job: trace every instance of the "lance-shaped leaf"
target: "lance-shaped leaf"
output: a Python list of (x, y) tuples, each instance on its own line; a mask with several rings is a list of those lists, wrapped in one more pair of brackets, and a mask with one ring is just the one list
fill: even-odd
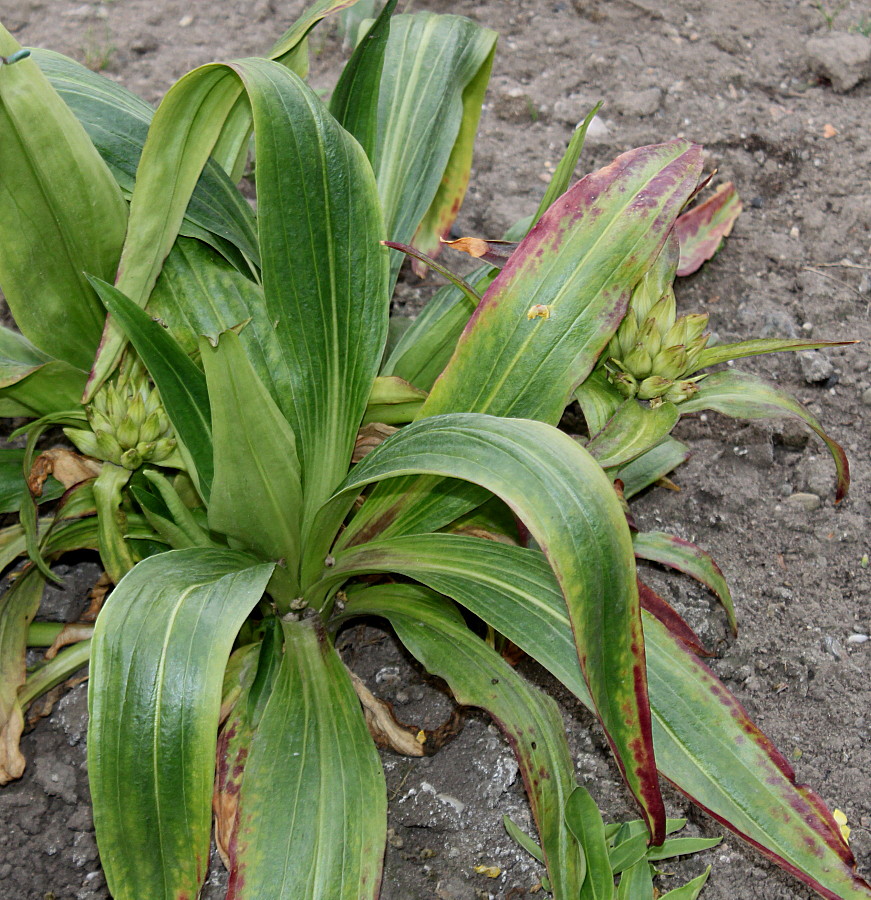
[(750, 340), (726, 344), (718, 344), (705, 348), (701, 353), (695, 365), (695, 370), (736, 359), (776, 352), (801, 351), (819, 349), (827, 347), (851, 345), (857, 341), (817, 341), (797, 339), (771, 339), (767, 338)]
[(181, 442), (183, 454), (189, 457), (191, 474), (203, 499), (208, 501), (213, 477), (213, 455), (210, 408), (205, 376), (168, 332), (122, 293), (111, 285), (94, 280), (94, 284), (106, 307), (130, 340), (160, 392), (161, 400), (178, 438)]
[[(139, 161), (150, 123), (154, 115), (153, 107), (118, 83), (95, 72), (66, 57), (48, 50), (33, 50), (34, 58), (59, 95), (74, 114), (109, 167), (123, 192), (132, 193)], [(248, 202), (217, 164), (209, 160), (194, 190), (179, 233), (205, 240), (237, 265), (242, 257), (259, 265), (254, 215)]]
[(743, 209), (743, 205), (732, 183), (728, 182), (719, 186), (712, 196), (681, 215), (675, 225), (675, 231), (680, 243), (680, 261), (676, 275), (685, 276), (698, 270), (704, 262), (713, 257), (719, 249), (724, 239), (730, 234), (735, 221)]
[(357, 45), (351, 58), (345, 66), (330, 100), (330, 112), (345, 129), (355, 137), (371, 160), (374, 156), (378, 132), (378, 99), (385, 55), (390, 31), (390, 19), (396, 7), (396, 0), (388, 0), (369, 29)]
[(239, 793), (238, 826), (231, 845), (228, 900), (316, 900), (323, 897), (339, 900), (373, 900), (378, 896), (386, 832), (386, 787), (379, 757), (369, 735), (360, 705), (344, 665), (324, 632), (319, 617), (281, 624), (284, 643), (271, 691), (250, 744)]
[(614, 882), (605, 833), (605, 826), (600, 812), (590, 793), (583, 786), (577, 786), (568, 799), (565, 810), (566, 823), (583, 849), (587, 865), (587, 875), (579, 896), (581, 900), (614, 900)]
[[(563, 591), (576, 636), (578, 655), (601, 719), (623, 774), (649, 825), (655, 843), (661, 842), (664, 816), (650, 742), (644, 671), (644, 654), (631, 542), (623, 511), (607, 477), (592, 457), (568, 436), (543, 423), (470, 414), (457, 414), (413, 423), (388, 439), (359, 463), (339, 494), (323, 508), (320, 526), (324, 531), (344, 514), (364, 485), (405, 474), (429, 474), (472, 482), (500, 497), (520, 518), (546, 553)], [(304, 583), (316, 580), (318, 571), (304, 572)]]
[[(855, 872), (855, 861), (831, 816), (813, 791), (795, 783), (793, 770), (749, 718), (725, 686), (655, 618), (643, 612), (652, 718), (657, 764), (661, 773), (715, 818), (830, 900), (870, 900), (871, 889)], [(594, 705), (581, 673), (564, 601), (550, 566), (539, 552), (489, 541), (477, 541), (475, 550), (463, 548), (460, 542), (474, 540), (450, 535), (429, 536), (443, 541), (427, 550), (420, 537), (401, 539), (410, 543), (403, 552), (410, 566), (408, 574), (453, 597), (547, 668), (591, 710)], [(384, 565), (403, 572), (399, 562), (384, 559)], [(414, 571), (414, 556), (421, 556), (424, 562)], [(390, 540), (398, 550), (399, 539)]]
[(428, 672), (445, 680), (459, 704), (481, 708), (492, 716), (508, 740), (519, 762), (556, 900), (576, 900), (584, 877), (584, 863), (563, 819), (563, 810), (575, 783), (573, 764), (565, 736), (565, 728), (556, 703), (527, 683), (496, 652), (472, 633), (450, 603), (426, 590), (406, 585), (387, 585), (364, 589), (351, 595), (342, 618), (361, 615), (386, 617), (402, 643)]
[(600, 171), (585, 177), (555, 202), (530, 232), (491, 285), (463, 333), (451, 361), (434, 386), (421, 415), (463, 410), (558, 422), (573, 390), (587, 377), (624, 314), (629, 292), (659, 251), (680, 208), (696, 185), (701, 166), (701, 148), (683, 141), (631, 150)]
[(720, 601), (726, 611), (733, 634), (737, 634), (737, 624), (734, 607), (727, 581), (719, 567), (710, 554), (689, 541), (661, 532), (638, 532), (633, 534), (633, 544), (636, 557), (675, 569), (689, 575), (706, 586)]
[(836, 502), (845, 497), (850, 484), (849, 465), (844, 449), (826, 433), (817, 419), (797, 401), (788, 394), (753, 375), (734, 371), (726, 371), (712, 374), (702, 382), (698, 391), (693, 397), (681, 404), (680, 410), (682, 414), (707, 410), (714, 410), (731, 417), (746, 419), (775, 418), (795, 418), (805, 422), (826, 444), (835, 462), (837, 477)]
[(608, 421), (602, 430), (595, 434), (586, 444), (586, 448), (597, 460), (603, 468), (611, 468), (624, 465), (652, 448), (665, 438), (676, 424), (680, 416), (677, 406), (666, 402), (655, 408), (640, 403), (633, 398), (625, 401)]
[(170, 900), (196, 896), (208, 871), (211, 798), (223, 672), (237, 631), (263, 593), (274, 566), (257, 563), (239, 552), (199, 549), (173, 551), (143, 560), (114, 590), (100, 614), (93, 640), (89, 692), (88, 767), (97, 839), (110, 892), (118, 900), (138, 900), (145, 896)]
[(300, 472), (294, 433), (249, 363), (239, 338), (234, 332), (225, 332), (213, 348), (205, 337), (199, 343), (208, 385), (213, 433), (215, 479), (208, 507), (208, 518), (210, 528), (269, 558), (285, 560), (288, 573), (295, 585), (299, 561), (301, 495)]
[[(389, 239), (417, 245), (426, 252), (438, 251), (438, 234), (446, 234), (459, 209), (468, 183), (473, 142), (496, 41), (496, 34), (463, 17), (422, 13), (392, 17), (378, 98), (378, 129), (373, 161)], [(403, 257), (394, 251), (391, 270), (394, 280)]]
[[(0, 204), (5, 211), (0, 221), (0, 285), (19, 328), (40, 350), (84, 370), (90, 365), (104, 322), (102, 307), (83, 273), (89, 272), (110, 280), (114, 277), (126, 228), (127, 208), (118, 185), (84, 130), (31, 59), (25, 59), (0, 69)], [(9, 57), (22, 48), (0, 24), (0, 56)]]

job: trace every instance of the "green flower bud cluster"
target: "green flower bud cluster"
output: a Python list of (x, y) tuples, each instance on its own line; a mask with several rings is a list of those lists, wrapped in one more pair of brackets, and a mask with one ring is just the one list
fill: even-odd
[(115, 382), (104, 385), (95, 395), (92, 404), (85, 409), (91, 430), (67, 428), (64, 433), (82, 453), (134, 471), (145, 462), (159, 463), (166, 460), (174, 451), (177, 443), (157, 389), (151, 385), (143, 367), (137, 363), (125, 366)]
[(690, 377), (696, 370), (698, 360), (707, 343), (709, 334), (704, 333), (709, 319), (708, 314), (691, 314), (676, 318), (675, 292), (670, 288), (652, 303), (644, 281), (633, 293), (626, 316), (611, 341), (607, 350), (608, 361), (606, 365), (609, 379), (626, 397), (652, 401), (655, 406), (665, 401), (677, 403), (690, 397), (698, 390), (697, 382), (705, 376)]

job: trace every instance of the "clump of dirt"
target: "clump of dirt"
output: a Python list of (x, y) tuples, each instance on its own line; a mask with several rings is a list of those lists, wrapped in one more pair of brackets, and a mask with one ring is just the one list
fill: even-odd
[[(415, 7), (462, 14), (501, 32), (500, 44), (478, 142), (472, 183), (457, 231), (493, 238), (535, 208), (575, 124), (599, 98), (606, 101), (583, 154), (582, 169), (592, 170), (632, 147), (685, 135), (703, 144), (719, 180), (733, 180), (746, 206), (723, 252), (677, 288), (680, 310), (708, 312), (721, 340), (796, 335), (845, 340), (868, 337), (871, 320), (871, 152), (871, 72), (856, 41), (870, 21), (867, 4), (756, 0), (711, 4), (695, 0), (430, 0)], [(743, 361), (740, 367), (764, 375), (802, 400), (844, 446), (852, 461), (853, 487), (849, 500), (834, 506), (834, 470), (822, 445), (803, 430), (782, 422), (740, 423), (712, 414), (682, 422), (678, 434), (695, 454), (673, 477), (681, 492), (654, 490), (634, 504), (639, 525), (691, 539), (714, 554), (733, 587), (742, 632), (727, 642), (720, 612), (695, 584), (652, 573), (656, 587), (722, 652), (714, 667), (762, 727), (830, 806), (842, 808), (853, 827), (852, 847), (867, 878), (871, 864), (871, 632), (869, 603), (871, 358), (867, 344), (797, 355), (786, 354)], [(528, 809), (509, 749), (486, 720), (472, 716), (460, 736), (431, 759), (411, 760), (384, 754), (392, 803), (383, 896), (391, 900), (531, 897), (542, 871), (504, 835), (503, 813), (531, 831)], [(264, 52), (304, 4), (245, 0), (208, 9), (172, 0), (5, 0), (2, 17), (21, 42), (67, 52), (155, 102), (177, 77), (202, 62)], [(9, 897), (95, 899), (108, 897), (96, 854), (84, 775), (85, 688), (77, 687), (23, 741), (30, 768), (22, 780), (1, 792), (0, 878)], [(447, 715), (448, 703), (383, 632), (354, 638), (355, 667), (373, 691), (392, 700), (401, 719), (433, 728)], [(814, 894), (729, 836), (721, 846), (676, 869), (689, 876), (714, 863), (705, 898), (811, 898)], [(633, 815), (597, 728), (557, 685), (530, 667), (526, 671), (558, 695), (566, 714), (579, 776), (614, 818)], [(340, 38), (323, 27), (313, 41), (313, 80), (328, 89), (342, 54)], [(678, 795), (669, 795), (670, 815), (687, 814), (696, 834), (717, 830)], [(223, 897), (218, 866), (204, 896)], [(418, 301), (428, 291), (409, 278), (405, 296)], [(500, 866), (497, 880), (473, 873), (477, 864)]]

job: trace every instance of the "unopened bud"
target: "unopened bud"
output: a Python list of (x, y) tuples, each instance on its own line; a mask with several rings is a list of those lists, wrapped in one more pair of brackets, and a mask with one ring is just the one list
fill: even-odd
[(65, 428), (63, 430), (65, 435), (74, 445), (81, 452), (87, 456), (101, 458), (101, 452), (97, 442), (96, 435), (91, 431), (81, 429)]
[(646, 377), (651, 373), (652, 367), (652, 359), (650, 354), (643, 343), (640, 340), (631, 351), (622, 360), (624, 368), (638, 379)]
[(100, 458), (119, 465), (124, 450), (114, 436), (108, 432), (100, 430), (95, 433), (96, 442), (99, 451), (96, 455)]
[(624, 372), (610, 373), (610, 380), (622, 395), (628, 399), (636, 395), (638, 386), (637, 380), (631, 374)]
[(684, 375), (688, 358), (686, 350), (683, 346), (679, 345), (665, 348), (659, 352), (653, 360), (652, 369), (653, 373), (668, 379), (676, 379)]
[(638, 398), (644, 400), (650, 400), (663, 396), (673, 386), (673, 381), (658, 375), (654, 375), (645, 379), (639, 384), (638, 391)]
[(127, 450), (120, 457), (119, 465), (130, 470), (134, 470), (142, 464), (143, 460), (141, 455), (135, 447)]

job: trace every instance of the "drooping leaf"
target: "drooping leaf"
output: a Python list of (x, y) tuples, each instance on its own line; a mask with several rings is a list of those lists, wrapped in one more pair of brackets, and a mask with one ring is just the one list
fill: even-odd
[(295, 435), (248, 361), (238, 335), (225, 331), (214, 349), (205, 338), (199, 342), (208, 385), (213, 433), (215, 479), (208, 507), (209, 528), (271, 559), (284, 559), (292, 590), (296, 590), (300, 551), (301, 482)]
[(554, 701), (528, 684), (492, 649), (472, 633), (447, 601), (421, 588), (402, 585), (385, 585), (364, 589), (351, 595), (343, 616), (373, 615), (387, 618), (405, 647), (432, 674), (445, 679), (458, 703), (481, 708), (491, 715), (508, 739), (517, 758), (537, 826), (555, 900), (576, 900), (586, 870), (577, 846), (563, 821), (563, 809), (575, 784), (574, 771), (561, 716)]
[(95, 280), (94, 284), (107, 309), (116, 320), (133, 345), (159, 390), (163, 405), (185, 453), (191, 460), (191, 474), (203, 499), (208, 501), (213, 477), (213, 455), (210, 408), (205, 376), (189, 358), (167, 330), (113, 286)]
[(698, 391), (693, 397), (681, 404), (681, 414), (706, 410), (713, 410), (729, 416), (744, 419), (777, 418), (789, 417), (804, 421), (826, 444), (834, 460), (837, 474), (836, 503), (846, 496), (850, 484), (849, 465), (844, 449), (826, 433), (817, 419), (790, 395), (751, 374), (734, 371), (725, 371), (712, 374), (701, 383)]
[[(117, 184), (85, 132), (31, 58), (2, 67), (0, 91), (0, 199), (5, 214), (0, 219), (0, 285), (19, 328), (42, 351), (82, 369), (88, 367), (95, 351), (105, 315), (83, 272), (88, 271), (112, 280), (126, 229), (127, 208)], [(8, 58), (21, 48), (17, 41), (0, 25), (0, 54)]]
[(337, 900), (374, 900), (378, 895), (386, 833), (386, 788), (380, 760), (367, 730), (359, 702), (346, 671), (317, 617), (297, 622), (282, 622), (283, 642), (278, 671), (250, 745), (239, 793), (238, 829), (234, 837), (228, 900), (314, 900), (328, 897)]
[[(870, 900), (871, 889), (855, 872), (855, 861), (830, 814), (812, 790), (796, 783), (790, 766), (752, 722), (725, 686), (655, 619), (644, 612), (647, 665), (657, 765), (664, 776), (719, 821), (830, 900)], [(449, 541), (469, 541), (461, 536), (428, 536), (445, 542), (427, 552), (422, 544), (408, 548), (408, 567), (392, 558), (381, 562), (451, 596), (547, 668), (590, 709), (593, 704), (580, 671), (563, 598), (550, 568), (539, 552), (488, 541), (478, 541), (475, 556), (461, 548), (453, 557)]]
[(97, 839), (110, 892), (118, 900), (140, 900), (144, 897), (172, 900), (196, 896), (208, 871), (211, 797), (223, 671), (238, 629), (262, 594), (274, 568), (237, 552), (199, 549), (173, 551), (143, 560), (115, 589), (100, 614), (93, 640), (89, 690), (88, 767)]
[(727, 613), (729, 623), (733, 633), (737, 633), (737, 624), (734, 606), (728, 584), (722, 572), (710, 554), (689, 541), (661, 532), (637, 532), (632, 535), (636, 557), (675, 569), (691, 576), (703, 584), (719, 599)]
[[(459, 414), (418, 421), (396, 433), (359, 463), (339, 494), (323, 508), (316, 533), (334, 534), (337, 516), (340, 521), (364, 484), (408, 474), (427, 474), (470, 481), (499, 496), (517, 514), (547, 554), (563, 590), (575, 633), (579, 658), (597, 703), (597, 709), (622, 771), (654, 835), (662, 835), (664, 816), (649, 739), (644, 680), (643, 651), (631, 541), (623, 512), (612, 486), (596, 462), (572, 439), (545, 423), (468, 414)], [(303, 576), (304, 584), (315, 580), (319, 571), (310, 569)]]
[[(138, 96), (113, 80), (105, 77), (66, 57), (48, 50), (33, 50), (33, 57), (52, 85), (82, 125), (124, 192), (128, 195), (132, 193), (140, 157), (154, 109)], [(257, 266), (259, 262), (254, 218), (250, 205), (215, 161), (209, 161), (194, 189), (179, 233), (204, 240), (233, 261), (241, 256)]]
[(679, 141), (630, 151), (596, 173), (586, 176), (549, 208), (492, 283), (461, 337), (453, 357), (432, 390), (421, 415), (462, 410), (558, 422), (573, 390), (587, 377), (622, 318), (630, 291), (660, 249), (680, 208), (695, 186), (702, 165), (699, 147)]
[(135, 549), (125, 538), (126, 530), (126, 514), (122, 508), (122, 491), (129, 480), (132, 473), (125, 468), (106, 462), (92, 486), (97, 509), (99, 547), (101, 562), (113, 583), (118, 584), (122, 577), (133, 568), (140, 558)]
[(680, 262), (677, 272), (677, 276), (686, 276), (698, 270), (703, 263), (715, 255), (725, 238), (730, 234), (735, 221), (743, 209), (743, 205), (732, 182), (726, 182), (718, 187), (713, 195), (681, 215), (675, 225), (675, 231), (680, 243)]

